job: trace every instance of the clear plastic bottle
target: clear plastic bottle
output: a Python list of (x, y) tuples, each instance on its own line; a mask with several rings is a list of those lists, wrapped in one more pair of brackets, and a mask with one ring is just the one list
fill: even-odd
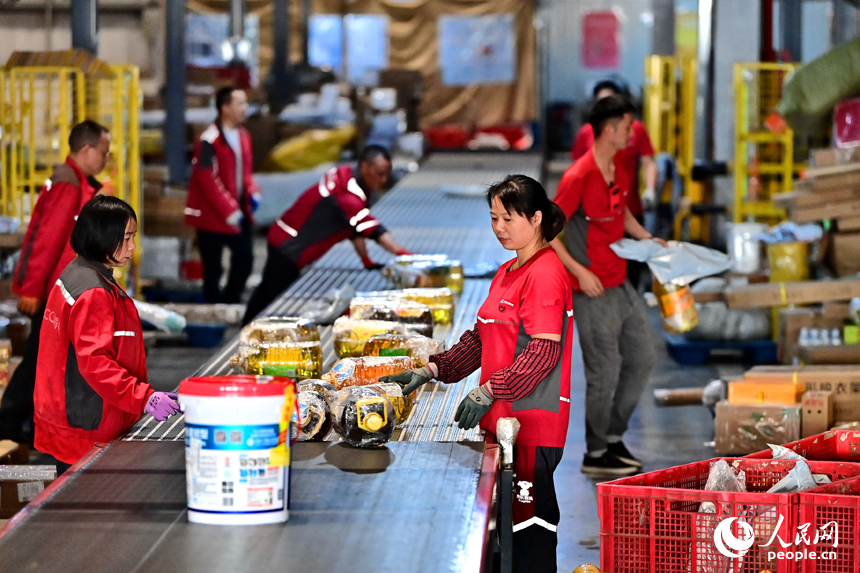
[(262, 343), (240, 348), (239, 353), (231, 360), (232, 364), (250, 374), (261, 374), (283, 376), (299, 380), (310, 378), (319, 378), (322, 372), (323, 354), (319, 340), (308, 342), (294, 342)]
[(344, 441), (356, 447), (370, 447), (383, 445), (391, 439), (396, 426), (397, 417), (395, 409), (390, 399), (379, 391), (365, 387), (349, 387), (340, 391), (332, 410), (334, 418), (333, 425), (336, 432)]
[(320, 341), (319, 327), (312, 321), (298, 317), (265, 317), (251, 322), (240, 330), (239, 342), (244, 345), (268, 342), (297, 342)]
[(325, 397), (322, 393), (312, 390), (304, 390), (297, 393), (297, 406), (293, 415), (297, 418), (298, 424), (296, 424), (298, 441), (322, 441), (332, 428), (332, 418), (329, 405)]
[(444, 342), (419, 335), (380, 334), (382, 335), (375, 335), (368, 340), (364, 348), (363, 356), (409, 356), (415, 359), (417, 368), (425, 366), (429, 360), (429, 356), (444, 351)]
[(820, 345), (823, 346), (830, 346), (831, 344), (830, 336), (830, 332), (826, 329), (822, 328), (819, 335)]
[(840, 331), (838, 328), (832, 328), (830, 335), (830, 341), (832, 346), (842, 346), (842, 339)]
[(383, 357), (369, 356), (371, 357), (346, 358), (342, 359), (333, 367), (331, 371), (323, 375), (322, 379), (330, 383), (336, 388), (341, 389), (348, 386), (364, 386), (377, 383), (380, 377), (393, 374), (397, 374), (415, 368), (415, 361), (409, 356)]
[(367, 340), (375, 335), (393, 333), (402, 334), (407, 332), (405, 325), (396, 322), (377, 320), (358, 320), (346, 317), (339, 317), (333, 325), (333, 344), (336, 355), (341, 358), (362, 356)]
[(682, 333), (693, 329), (698, 323), (698, 316), (691, 291), (689, 286), (678, 286), (670, 284), (663, 285), (654, 279), (653, 284), (653, 293), (657, 297), (663, 320), (664, 328), (671, 333)]
[(809, 327), (802, 327), (799, 335), (798, 342), (798, 346), (804, 347), (811, 346), (811, 335)]
[(402, 424), (408, 417), (413, 409), (414, 401), (411, 395), (403, 396), (401, 385), (394, 383), (377, 383), (365, 387), (375, 390), (388, 397), (395, 409), (397, 421), (397, 425)]

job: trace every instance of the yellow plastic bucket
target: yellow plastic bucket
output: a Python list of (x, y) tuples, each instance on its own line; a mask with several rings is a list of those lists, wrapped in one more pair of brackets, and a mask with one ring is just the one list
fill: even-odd
[(792, 242), (790, 243), (777, 243), (767, 245), (767, 251), (771, 282), (795, 282), (808, 280), (810, 276), (809, 258), (809, 243)]

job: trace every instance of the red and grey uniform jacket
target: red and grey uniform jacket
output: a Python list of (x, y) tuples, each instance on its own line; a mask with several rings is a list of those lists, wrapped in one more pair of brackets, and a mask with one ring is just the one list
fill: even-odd
[(377, 240), (387, 229), (369, 212), (368, 197), (358, 182), (351, 166), (340, 166), (325, 173), (318, 183), (307, 189), (270, 229), (268, 236), (269, 244), (295, 263), (300, 269), (317, 260), (336, 244), (345, 239), (350, 239), (358, 235)]
[(18, 262), (13, 277), (12, 290), (20, 296), (36, 298), (44, 302), (53, 285), (63, 270), (76, 255), (70, 245), (70, 237), (80, 211), (84, 204), (92, 198), (101, 186), (94, 178), (86, 176), (71, 159), (67, 158), (64, 164), (58, 165), (41, 190), (27, 229)]
[(253, 226), (253, 210), (251, 196), (259, 192), (253, 179), (253, 161), (250, 135), (243, 127), (239, 127), (242, 158), (243, 190), (237, 189), (236, 158), (234, 151), (226, 139), (219, 123), (215, 122), (202, 133), (195, 147), (192, 163), (192, 172), (185, 212), (185, 221), (187, 225), (206, 231), (228, 234), (239, 234), (241, 225), (229, 225), (226, 219), (237, 210), (241, 210), (244, 216)]
[(134, 302), (113, 279), (111, 272), (102, 265), (77, 257), (64, 270), (48, 297), (41, 334), (34, 399), (35, 405), (36, 441), (40, 443), (40, 431), (54, 439), (52, 454), (62, 459), (67, 450), (82, 440), (109, 441), (120, 436), (139, 418), (153, 390), (148, 383), (143, 339), (140, 320)]

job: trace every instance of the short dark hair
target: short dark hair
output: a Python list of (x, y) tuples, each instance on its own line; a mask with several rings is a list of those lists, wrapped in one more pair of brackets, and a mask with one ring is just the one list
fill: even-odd
[(70, 242), (74, 251), (86, 260), (96, 263), (118, 262), (113, 257), (123, 243), (126, 227), (130, 220), (138, 221), (133, 208), (122, 200), (113, 196), (97, 195), (86, 203), (82, 208), (72, 232)]
[(68, 140), (71, 152), (76, 153), (88, 145), (95, 147), (100, 141), (102, 134), (110, 132), (107, 128), (92, 120), (86, 120), (76, 125), (71, 129)]
[(612, 94), (626, 96), (628, 91), (622, 87), (617, 81), (610, 79), (605, 79), (598, 82), (594, 87), (592, 91), (592, 97), (595, 99), (600, 92), (608, 89), (614, 93)]
[(234, 86), (221, 87), (216, 93), (215, 100), (216, 109), (219, 116), (220, 117), (222, 107), (232, 104), (232, 94), (236, 91), (243, 91), (239, 88)]
[(634, 113), (635, 109), (628, 99), (620, 95), (611, 95), (593, 103), (588, 116), (588, 123), (592, 126), (595, 140), (600, 137), (605, 126), (610, 122), (620, 120), (624, 115)]
[(391, 163), (391, 156), (388, 150), (383, 146), (375, 144), (371, 144), (366, 146), (359, 155), (358, 160), (358, 164), (360, 165), (366, 162), (374, 160), (381, 156)]
[(509, 175), (503, 181), (495, 183), (488, 189), (486, 197), (488, 205), (492, 207), (493, 199), (498, 198), (506, 210), (531, 219), (539, 210), (542, 214), (541, 231), (545, 240), (551, 241), (560, 233), (566, 221), (566, 217), (560, 206), (549, 200), (545, 190), (539, 182), (532, 178), (524, 175)]

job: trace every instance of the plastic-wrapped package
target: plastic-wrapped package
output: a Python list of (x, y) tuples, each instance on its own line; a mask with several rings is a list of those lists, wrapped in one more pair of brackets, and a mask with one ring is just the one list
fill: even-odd
[(829, 477), (822, 474), (818, 476), (813, 476), (810, 468), (805, 460), (799, 460), (783, 479), (770, 488), (766, 493), (789, 493), (802, 491), (813, 488), (820, 484), (830, 483)]
[(182, 332), (186, 325), (186, 318), (178, 313), (150, 303), (134, 300), (135, 307), (137, 308), (140, 319), (144, 321), (148, 322), (157, 328), (169, 334), (178, 334)]
[(383, 270), (383, 274), (388, 278), (399, 288), (438, 288), (443, 287), (448, 288), (457, 293), (461, 293), (463, 289), (463, 266), (460, 261), (450, 259), (445, 255), (407, 255), (396, 257), (393, 263), (389, 265)]
[(401, 385), (394, 383), (376, 383), (366, 387), (378, 392), (388, 397), (394, 407), (396, 415), (396, 424), (400, 425), (407, 419), (412, 411), (414, 403), (412, 395), (403, 395)]
[(313, 391), (318, 392), (324, 396), (330, 408), (337, 396), (338, 390), (330, 383), (320, 379), (306, 379), (297, 384), (297, 392), (308, 391)]
[(768, 444), (773, 452), (773, 459), (805, 461), (807, 459), (792, 450), (780, 445)]
[(732, 271), (743, 274), (753, 274), (762, 269), (762, 256), (761, 243), (757, 235), (767, 230), (767, 225), (762, 223), (726, 223), (728, 242), (728, 253), (732, 263)]
[(439, 324), (452, 324), (455, 311), (455, 295), (453, 291), (447, 288), (416, 288), (410, 289), (368, 292), (358, 295), (365, 297), (391, 297), (414, 301), (428, 306), (432, 310), (434, 323)]
[(683, 333), (695, 328), (699, 320), (692, 294), (689, 286), (678, 286), (671, 284), (661, 284), (654, 279), (653, 286), (653, 291), (658, 301), (663, 320), (664, 327), (668, 332), (677, 333)]
[(397, 322), (407, 325), (408, 331), (430, 337), (433, 335), (433, 315), (429, 306), (410, 300), (392, 297), (359, 297), (352, 300), (350, 307), (350, 318), (361, 320), (379, 320)]
[(297, 400), (298, 406), (293, 415), (297, 417), (298, 441), (322, 441), (329, 432), (332, 426), (332, 418), (329, 405), (324, 395), (314, 390), (298, 391)]
[(324, 294), (322, 298), (310, 301), (304, 306), (301, 312), (302, 317), (313, 321), (318, 324), (331, 324), (348, 310), (350, 302), (355, 295), (355, 291), (351, 285), (345, 284), (338, 288), (331, 289)]
[(364, 387), (349, 387), (341, 390), (332, 409), (333, 417), (333, 425), (336, 432), (343, 440), (355, 447), (370, 447), (383, 445), (391, 439), (396, 426), (397, 417), (395, 409), (390, 399), (375, 389)]
[(261, 374), (287, 377), (296, 380), (311, 378), (317, 378), (322, 374), (323, 354), (319, 340), (303, 342), (279, 342), (254, 344), (240, 347), (238, 352), (231, 360), (231, 364), (249, 374)]
[(362, 356), (365, 345), (368, 339), (377, 334), (404, 334), (408, 332), (406, 325), (397, 322), (376, 320), (358, 320), (347, 317), (340, 317), (335, 322), (333, 328), (333, 343), (335, 354), (340, 358)]
[(431, 355), (440, 353), (445, 350), (445, 342), (415, 334), (382, 334), (373, 336), (365, 343), (363, 356), (409, 356), (414, 359), (417, 367), (424, 367), (428, 362)]
[(240, 346), (265, 342), (297, 342), (320, 341), (320, 335), (316, 323), (307, 319), (298, 317), (268, 317), (255, 320), (242, 328), (239, 337)]
[(410, 357), (372, 357), (344, 358), (337, 362), (332, 370), (322, 376), (323, 380), (330, 383), (339, 390), (348, 386), (364, 386), (377, 383), (380, 377), (399, 373), (415, 368), (415, 361)]
[[(747, 492), (746, 487), (745, 473), (743, 470), (737, 471), (724, 460), (719, 460), (711, 464), (704, 491)], [(711, 502), (701, 502), (698, 512), (711, 513), (716, 513), (716, 506)]]

